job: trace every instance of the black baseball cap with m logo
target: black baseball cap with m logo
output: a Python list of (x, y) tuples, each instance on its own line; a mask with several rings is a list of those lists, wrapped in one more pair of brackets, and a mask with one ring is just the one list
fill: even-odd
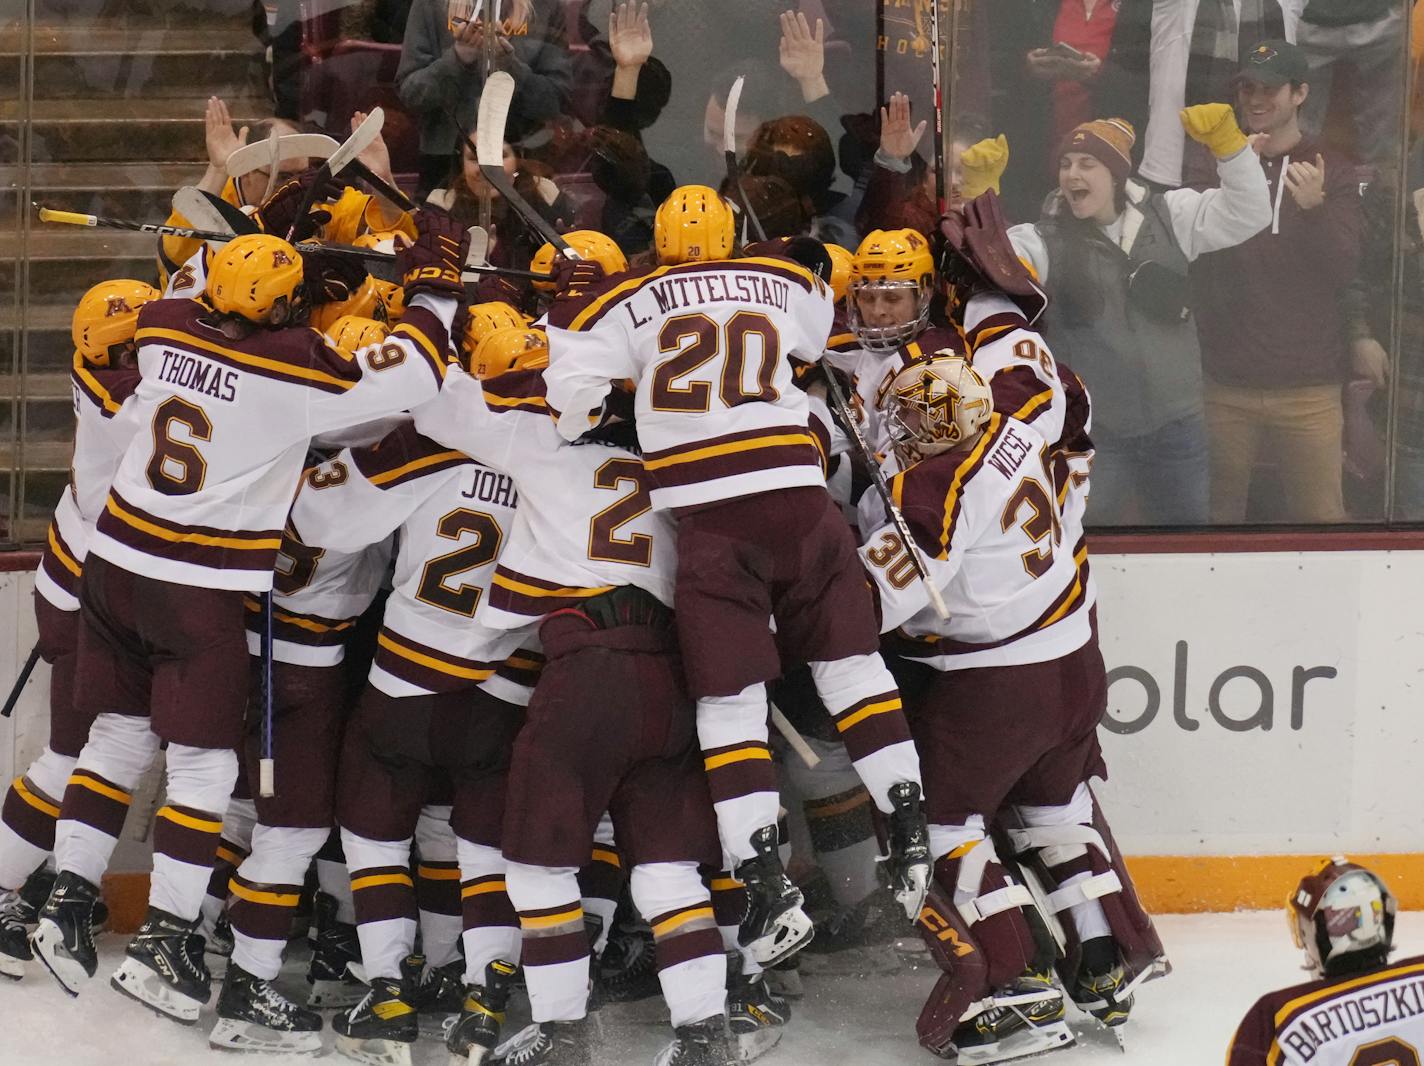
[(1254, 82), (1274, 88), (1292, 82), (1298, 83), (1307, 81), (1308, 65), (1304, 52), (1296, 46), (1283, 40), (1271, 39), (1259, 43), (1245, 55), (1235, 80)]

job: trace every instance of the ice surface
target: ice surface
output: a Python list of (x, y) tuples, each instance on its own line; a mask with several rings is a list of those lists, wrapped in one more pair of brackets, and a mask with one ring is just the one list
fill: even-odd
[[(1093, 1020), (1080, 1016), (1072, 1021), (1079, 1045), (1030, 1061), (1058, 1066), (1217, 1066), (1233, 1030), (1248, 1006), (1263, 992), (1305, 979), (1280, 911), (1223, 915), (1159, 917), (1158, 926), (1174, 965), (1172, 976), (1146, 986), (1125, 1032), (1126, 1054)], [(198, 1027), (188, 1028), (160, 1019), (107, 986), (107, 977), (120, 961), (121, 938), (105, 936), (99, 977), (79, 1000), (70, 1000), (36, 962), (23, 982), (0, 981), (0, 1064), (19, 1066), (54, 1063), (70, 1066), (167, 1066), (296, 1064), (311, 1060), (303, 1056), (249, 1055), (208, 1050), (205, 1038), (214, 1018), (206, 1010)], [(767, 1066), (894, 1066), (938, 1061), (915, 1044), (912, 1024), (935, 974), (923, 968), (888, 976), (806, 977), (806, 998), (798, 1003), (782, 1044), (761, 1060)], [(648, 1064), (669, 1036), (658, 999), (601, 1011), (604, 1039), (619, 1052), (603, 1056), (600, 1062)], [(1424, 913), (1401, 914), (1396, 937), (1403, 953), (1418, 953), (1424, 943)], [(439, 1040), (423, 1039), (414, 1053), (417, 1066), (445, 1066), (447, 1056)], [(338, 1066), (348, 1060), (330, 1050), (332, 1038), (328, 1030), (324, 1066)]]

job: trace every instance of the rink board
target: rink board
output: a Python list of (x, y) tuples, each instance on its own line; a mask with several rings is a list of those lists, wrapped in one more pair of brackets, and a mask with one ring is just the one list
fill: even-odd
[[(1104, 656), (1109, 670), (1109, 719), (1101, 732), (1111, 777), (1097, 787), (1148, 907), (1165, 913), (1277, 906), (1312, 859), (1339, 852), (1370, 857), (1410, 907), (1424, 907), (1424, 806), (1417, 802), (1418, 767), (1424, 764), (1424, 605), (1424, 552), (1331, 551), (1228, 554), (1094, 555)], [(0, 615), (8, 624), (0, 648), (0, 685), (12, 678), (33, 641), (32, 572), (0, 572)], [(11, 723), (0, 723), (0, 768), (8, 777), (43, 745), (47, 669), (41, 664)], [(110, 890), (122, 911), (141, 900), (145, 877), (112, 876)], [(115, 871), (143, 869), (143, 847), (125, 841)]]

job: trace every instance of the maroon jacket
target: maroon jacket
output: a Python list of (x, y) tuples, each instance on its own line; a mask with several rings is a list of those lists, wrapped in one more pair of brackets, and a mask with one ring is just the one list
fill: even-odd
[(1314, 162), (1320, 147), (1307, 138), (1286, 156), (1262, 159), (1273, 202), (1279, 204), (1277, 222), (1239, 246), (1200, 256), (1192, 267), (1196, 317), (1204, 371), (1208, 379), (1222, 384), (1259, 388), (1284, 388), (1342, 383), (1349, 363), (1342, 325), (1341, 296), (1355, 277), (1360, 259), (1362, 226), (1355, 166), (1343, 157), (1324, 150), (1326, 200), (1310, 212), (1300, 210), (1288, 189), (1281, 189), (1281, 174), (1290, 160)]

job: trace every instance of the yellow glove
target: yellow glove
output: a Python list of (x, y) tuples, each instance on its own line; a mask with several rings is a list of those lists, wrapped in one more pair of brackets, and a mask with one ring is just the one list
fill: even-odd
[(1006, 168), (1009, 156), (1009, 150), (1006, 137), (1001, 134), (997, 137), (982, 140), (964, 150), (960, 162), (963, 176), (962, 193), (964, 201), (972, 200), (987, 190), (1000, 191), (1000, 180)]
[(1181, 123), (1188, 136), (1207, 147), (1217, 159), (1226, 159), (1236, 154), (1248, 145), (1247, 138), (1238, 125), (1233, 108), (1226, 103), (1210, 103), (1191, 106), (1180, 110)]

